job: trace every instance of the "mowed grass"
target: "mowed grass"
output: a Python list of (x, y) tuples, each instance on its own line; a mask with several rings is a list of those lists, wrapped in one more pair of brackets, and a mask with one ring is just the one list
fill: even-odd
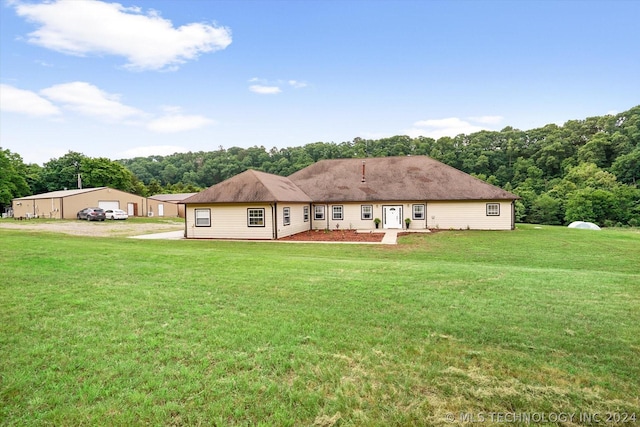
[(560, 227), (519, 226), (514, 232), (451, 231), (402, 237), (399, 246), (199, 241), (164, 241), (78, 237), (39, 232), (0, 230), (0, 425), (372, 425), (444, 425), (464, 420), (460, 413), (602, 413), (640, 414), (640, 233), (636, 230), (572, 230)]

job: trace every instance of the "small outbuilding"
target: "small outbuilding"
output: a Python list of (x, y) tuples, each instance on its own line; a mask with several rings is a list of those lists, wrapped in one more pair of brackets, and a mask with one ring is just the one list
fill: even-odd
[(43, 218), (66, 219), (75, 219), (78, 211), (87, 207), (99, 207), (105, 209), (123, 209), (131, 216), (144, 216), (147, 209), (147, 198), (108, 187), (92, 188), (56, 191), (13, 199), (12, 204), (14, 218)]
[(148, 197), (148, 209), (147, 216), (170, 217), (176, 217), (185, 218), (185, 211), (183, 201), (187, 198), (198, 193), (177, 193), (175, 194), (159, 194)]

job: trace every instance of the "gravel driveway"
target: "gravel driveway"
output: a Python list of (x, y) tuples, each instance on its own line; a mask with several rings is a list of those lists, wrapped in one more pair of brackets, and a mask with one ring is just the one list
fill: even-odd
[(125, 237), (184, 230), (184, 220), (178, 218), (163, 220), (156, 222), (139, 222), (134, 218), (122, 221), (112, 221), (94, 222), (74, 220), (44, 220), (36, 219), (20, 221), (4, 219), (0, 221), (0, 229), (16, 229), (45, 231), (63, 233), (73, 235), (104, 237)]

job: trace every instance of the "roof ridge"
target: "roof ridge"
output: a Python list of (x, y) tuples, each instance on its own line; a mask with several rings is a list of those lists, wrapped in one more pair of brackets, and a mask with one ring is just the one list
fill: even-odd
[(251, 173), (254, 177), (273, 199), (277, 198), (276, 197), (270, 187), (266, 184), (262, 178), (261, 174), (260, 174), (256, 172), (261, 172), (254, 169), (247, 169), (246, 173), (247, 172), (251, 172)]

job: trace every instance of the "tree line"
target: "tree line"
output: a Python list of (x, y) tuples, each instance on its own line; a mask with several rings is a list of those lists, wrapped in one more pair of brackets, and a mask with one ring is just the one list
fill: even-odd
[(516, 202), (516, 221), (547, 224), (566, 224), (575, 220), (591, 221), (604, 226), (636, 226), (640, 224), (640, 105), (622, 113), (568, 121), (563, 126), (552, 124), (526, 131), (507, 127), (499, 131), (482, 131), (470, 134), (438, 138), (398, 136), (374, 140), (358, 138), (347, 142), (317, 142), (298, 147), (267, 149), (263, 146), (220, 148), (216, 150), (172, 154), (168, 156), (153, 156), (113, 161), (105, 158), (89, 158), (80, 153), (70, 152), (61, 158), (53, 159), (43, 165), (24, 164), (18, 154), (0, 149), (0, 206), (10, 204), (12, 198), (69, 188), (77, 188), (79, 173), (84, 187), (108, 186), (144, 196), (162, 193), (196, 192), (229, 178), (247, 169), (254, 169), (285, 176), (323, 159), (426, 155), (514, 193), (522, 198)]

